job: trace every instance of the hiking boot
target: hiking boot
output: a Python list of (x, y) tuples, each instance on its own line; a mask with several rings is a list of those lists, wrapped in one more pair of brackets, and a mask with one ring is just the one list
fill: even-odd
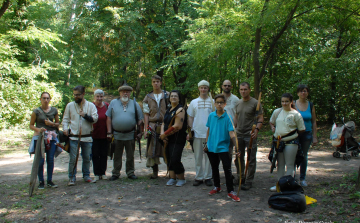
[(217, 193), (220, 193), (221, 192), (221, 188), (219, 187), (214, 187), (214, 189), (213, 189), (207, 194), (212, 195), (213, 195)]
[(205, 181), (205, 185), (208, 186), (213, 186), (213, 183), (211, 179), (206, 179)]
[(101, 179), (100, 176), (96, 175), (95, 178), (96, 182), (97, 181)]
[(138, 177), (137, 177), (133, 174), (129, 176), (128, 177), (128, 178), (134, 180), (138, 179)]
[(181, 187), (186, 184), (186, 180), (178, 180), (176, 184), (177, 187)]
[(45, 182), (41, 181), (39, 183), (38, 189), (44, 189), (44, 183)]
[(252, 183), (249, 182), (249, 183), (242, 184), (241, 186), (241, 190), (248, 190), (252, 187)]
[(171, 178), (166, 184), (166, 186), (171, 186), (176, 184), (178, 182), (176, 180)]
[(202, 180), (196, 180), (193, 182), (193, 186), (198, 186), (204, 183), (203, 182)]
[(90, 177), (88, 176), (83, 178), (85, 182), (90, 183), (96, 183), (96, 180), (94, 180)]
[(101, 178), (101, 179), (106, 180), (108, 179), (106, 175), (102, 175)]
[(300, 181), (300, 186), (305, 187), (309, 186), (308, 185), (306, 181), (305, 180), (301, 180), (303, 181)]
[(109, 181), (113, 181), (119, 179), (119, 177), (114, 175), (112, 175), (109, 180)]
[(49, 187), (56, 188), (59, 186), (55, 184), (51, 181), (47, 181), (47, 186)]
[(75, 186), (75, 180), (71, 179), (70, 179), (68, 183), (68, 186)]
[(158, 177), (158, 170), (159, 172), (158, 164), (155, 164), (153, 167), (152, 165), (153, 173), (150, 178), (151, 179), (157, 179)]
[(234, 191), (230, 191), (232, 192), (228, 193), (228, 197), (232, 199), (233, 201), (240, 202), (240, 198), (238, 197)]
[(270, 188), (270, 191), (273, 192), (277, 192), (277, 190), (276, 186), (274, 186)]

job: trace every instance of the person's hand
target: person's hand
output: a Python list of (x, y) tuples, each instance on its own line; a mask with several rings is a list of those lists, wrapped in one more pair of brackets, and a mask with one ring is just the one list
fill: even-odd
[(275, 126), (271, 126), (271, 129), (274, 134), (275, 132)]
[(207, 143), (205, 143), (207, 142), (203, 143), (203, 147), (204, 145), (203, 150), (206, 154), (208, 151)]
[(107, 133), (107, 138), (108, 142), (111, 142), (113, 135), (112, 133)]
[(313, 143), (313, 146), (317, 145), (318, 141), (317, 137), (314, 137), (313, 140), (312, 145)]
[(186, 139), (188, 142), (190, 139), (190, 138), (189, 134), (187, 134)]
[(64, 130), (63, 133), (66, 137), (67, 136), (69, 135), (69, 131), (68, 130)]
[(253, 133), (252, 132), (251, 136), (254, 140), (257, 136), (259, 131), (258, 129), (255, 129)]
[(143, 137), (146, 141), (147, 137), (147, 132), (146, 132), (142, 135), (144, 135)]
[(52, 126), (54, 126), (54, 123), (49, 120), (50, 119), (45, 119), (45, 125)]
[(83, 110), (80, 110), (79, 115), (83, 117), (85, 116), (85, 112), (84, 114)]
[(143, 132), (139, 132), (141, 133), (137, 134), (136, 138), (137, 137), (136, 141), (137, 140), (142, 138), (142, 136)]
[(238, 152), (235, 154), (237, 158), (238, 156), (240, 159), (241, 154), (242, 153)]
[(45, 128), (41, 127), (40, 129), (39, 127), (39, 133), (41, 133), (47, 131)]
[(165, 134), (161, 134), (160, 137), (161, 140), (165, 140), (167, 136)]

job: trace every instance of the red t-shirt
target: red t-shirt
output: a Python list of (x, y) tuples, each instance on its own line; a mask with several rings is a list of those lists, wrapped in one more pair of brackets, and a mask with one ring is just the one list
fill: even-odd
[(107, 137), (107, 132), (106, 121), (107, 117), (105, 114), (109, 105), (109, 103), (105, 102), (103, 102), (107, 105), (102, 107), (101, 108), (95, 105), (97, 109), (98, 117), (98, 121), (94, 124), (93, 125), (94, 131), (93, 129), (92, 138), (95, 139), (106, 139)]

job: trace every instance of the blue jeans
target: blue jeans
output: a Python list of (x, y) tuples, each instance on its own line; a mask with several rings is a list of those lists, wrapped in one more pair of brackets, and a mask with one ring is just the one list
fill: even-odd
[(313, 139), (312, 131), (307, 131), (305, 132), (299, 136), (299, 141), (301, 145), (304, 155), (304, 159), (301, 164), (300, 167), (300, 181), (305, 180), (306, 176), (307, 167), (308, 163), (308, 152)]
[[(83, 177), (89, 177), (90, 175), (90, 157), (92, 145), (92, 142), (80, 142), (81, 151), (82, 159), (82, 169)], [(74, 171), (75, 161), (76, 161), (77, 149), (78, 141), (76, 140), (70, 140), (70, 150), (69, 157), (70, 155), (69, 167), (68, 171), (69, 179), (76, 179), (76, 168)]]
[[(52, 181), (52, 178), (54, 166), (54, 157), (56, 149), (56, 142), (55, 140), (51, 140), (50, 143), (50, 148), (49, 150), (45, 150), (46, 155), (47, 171), (47, 181)], [(38, 172), (38, 180), (44, 182), (44, 163), (45, 159), (43, 158), (40, 159), (40, 160)], [(37, 139), (34, 142), (34, 147), (36, 148)]]

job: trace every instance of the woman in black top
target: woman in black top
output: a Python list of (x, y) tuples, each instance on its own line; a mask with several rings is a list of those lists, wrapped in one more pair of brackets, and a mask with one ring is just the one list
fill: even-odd
[[(41, 132), (45, 132), (46, 155), (47, 169), (47, 186), (55, 188), (58, 186), (52, 182), (52, 178), (54, 166), (54, 159), (56, 148), (57, 135), (56, 133), (59, 126), (59, 118), (57, 109), (49, 105), (51, 98), (50, 94), (47, 92), (43, 92), (40, 99), (41, 103), (41, 106), (35, 109), (31, 115), (30, 125), (30, 129), (34, 131), (34, 135), (32, 140), (32, 144), (36, 149), (36, 145), (38, 137)], [(40, 161), (38, 173), (39, 183), (38, 189), (44, 189), (44, 178), (43, 174), (44, 170), (44, 157)]]
[(179, 187), (183, 186), (186, 182), (184, 175), (185, 170), (183, 165), (181, 161), (182, 152), (186, 142), (187, 117), (186, 112), (182, 105), (180, 103), (181, 95), (179, 91), (174, 90), (170, 92), (170, 97), (171, 107), (166, 112), (164, 116), (164, 122), (162, 123), (161, 134), (160, 138), (164, 141), (165, 145), (167, 143), (166, 151), (167, 163), (169, 174), (171, 179), (167, 183), (167, 187), (175, 184)]

